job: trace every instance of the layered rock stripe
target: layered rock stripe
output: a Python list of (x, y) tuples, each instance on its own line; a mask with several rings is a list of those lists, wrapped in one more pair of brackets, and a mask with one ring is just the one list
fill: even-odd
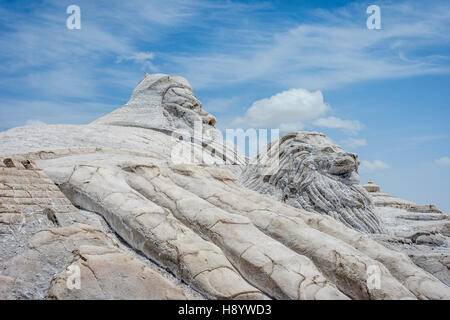
[[(0, 158), (0, 299), (7, 299), (148, 299), (187, 299), (192, 297), (167, 279), (119, 248), (117, 244), (100, 230), (84, 224), (76, 223), (78, 211), (53, 182), (33, 161), (28, 159)], [(67, 284), (67, 266), (77, 265), (81, 270), (80, 279), (82, 289), (70, 290)]]

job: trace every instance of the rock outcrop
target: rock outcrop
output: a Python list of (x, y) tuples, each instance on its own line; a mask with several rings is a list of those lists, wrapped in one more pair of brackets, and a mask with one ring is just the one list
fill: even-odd
[(203, 125), (203, 130), (208, 131), (213, 131), (212, 136), (219, 134), (214, 128), (216, 121), (215, 117), (202, 109), (202, 104), (193, 93), (189, 84), (183, 77), (160, 74), (146, 74), (134, 90), (130, 99), (125, 105), (117, 109), (111, 113), (93, 122), (93, 124), (101, 124), (138, 127), (151, 129), (172, 131), (177, 130), (185, 130), (193, 133), (194, 122), (200, 120)]
[[(0, 299), (38, 299), (47, 298), (70, 299), (185, 299), (197, 297), (194, 292), (166, 273), (161, 272), (149, 262), (144, 262), (122, 245), (111, 232), (106, 231), (108, 227), (96, 214), (81, 211), (75, 208), (48, 176), (38, 168), (34, 162), (28, 159), (19, 160), (10, 158), (1, 158), (0, 164)], [(69, 290), (67, 284), (69, 267), (79, 267), (81, 290)]]
[[(216, 135), (207, 133), (215, 130), (208, 114), (201, 109), (185, 79), (163, 75), (146, 75), (125, 106), (89, 125), (52, 125), (16, 128), (0, 134), (0, 154), (4, 157), (33, 163), (44, 171), (76, 208), (61, 226), (55, 226), (49, 218), (46, 225), (28, 233), (23, 250), (5, 261), (1, 257), (0, 293), (9, 298), (122, 298), (134, 289), (135, 298), (291, 299), (450, 299), (450, 288), (432, 275), (414, 264), (407, 255), (388, 248), (370, 237), (368, 233), (380, 231), (381, 223), (373, 213), (368, 194), (355, 183), (356, 156), (337, 149), (327, 153), (313, 141), (309, 142), (312, 149), (307, 162), (323, 170), (322, 176), (309, 172), (309, 179), (318, 179), (327, 187), (314, 192), (310, 183), (310, 198), (301, 198), (301, 193), (291, 192), (292, 203), (286, 203), (276, 198), (281, 191), (282, 183), (255, 176), (255, 185), (261, 180), (275, 191), (275, 199), (245, 186), (245, 158), (237, 154)], [(76, 262), (81, 268), (81, 291), (68, 289), (65, 268)], [(316, 204), (314, 197), (329, 187), (333, 189), (335, 214), (328, 214), (326, 208)], [(32, 277), (32, 269), (37, 268), (40, 258), (55, 267), (45, 267), (45, 273), (39, 281)], [(291, 173), (285, 179), (281, 170), (278, 178), (294, 185), (300, 190), (302, 180)], [(195, 124), (199, 117), (205, 126), (201, 132), (206, 134), (207, 140), (197, 139)], [(109, 283), (118, 279), (104, 276), (109, 273), (125, 275), (124, 282)], [(299, 164), (290, 155), (286, 154), (282, 166)], [(174, 159), (174, 149), (188, 153), (189, 162), (183, 157)], [(27, 288), (38, 288), (37, 293), (20, 295), (13, 292), (26, 292)], [(19, 273), (13, 273), (14, 266), (29, 265)], [(9, 250), (9, 242), (3, 241), (0, 250)], [(306, 210), (294, 201), (311, 205)], [(349, 190), (338, 190), (349, 182)]]
[(421, 205), (384, 193), (380, 193), (380, 187), (370, 182), (364, 186), (369, 193), (375, 205), (375, 211), (385, 229), (385, 233), (373, 236), (375, 238), (388, 247), (407, 254), (415, 263), (435, 276), (448, 285), (450, 285), (450, 215), (444, 214), (433, 205)]

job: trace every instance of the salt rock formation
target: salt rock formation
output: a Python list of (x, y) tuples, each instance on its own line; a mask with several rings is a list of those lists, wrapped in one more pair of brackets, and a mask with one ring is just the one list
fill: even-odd
[[(45, 173), (40, 170), (32, 160), (0, 159), (0, 299), (39, 299), (43, 298), (90, 299), (182, 299), (195, 298), (196, 294), (182, 285), (170, 275), (161, 271), (150, 262), (138, 258), (136, 254), (127, 250), (113, 234), (107, 231), (107, 226), (97, 215), (77, 210)], [(83, 290), (69, 290), (67, 286), (68, 267), (80, 267), (80, 280)]]
[[(270, 144), (267, 151), (260, 158), (257, 165), (248, 165), (240, 176), (243, 184), (248, 187), (261, 193), (266, 194), (295, 207), (332, 216), (346, 225), (362, 232), (371, 233), (379, 233), (383, 231), (378, 219), (373, 210), (373, 206), (369, 195), (359, 184), (359, 178), (358, 171), (359, 161), (356, 154), (346, 152), (340, 147), (334, 144), (323, 134), (312, 132), (297, 132), (283, 136)], [(265, 170), (260, 170), (261, 166), (266, 167), (275, 162), (276, 168), (270, 175), (265, 174)], [(277, 149), (275, 153), (270, 151), (275, 145)]]
[(193, 93), (189, 84), (184, 78), (177, 76), (171, 76), (160, 74), (145, 74), (144, 78), (140, 81), (134, 90), (130, 99), (125, 105), (117, 109), (111, 113), (93, 122), (93, 124), (102, 124), (126, 126), (132, 126), (145, 128), (172, 131), (178, 129), (184, 129), (192, 132), (195, 120), (200, 120), (204, 126), (204, 130), (213, 130), (216, 120), (212, 115), (202, 109), (202, 104)]
[(364, 187), (369, 193), (375, 206), (375, 211), (385, 229), (385, 234), (374, 235), (374, 238), (378, 240), (385, 245), (397, 251), (406, 253), (415, 263), (435, 276), (448, 285), (450, 285), (450, 215), (444, 214), (433, 205), (421, 205), (384, 193), (380, 193), (380, 187), (369, 181)]
[[(192, 100), (193, 95), (186, 79), (164, 75), (146, 75), (125, 107), (126, 112), (116, 111), (89, 125), (50, 125), (16, 128), (0, 134), (0, 154), (5, 158), (34, 162), (51, 179), (78, 210), (68, 214), (69, 220), (60, 226), (48, 225), (29, 232), (22, 253), (13, 254), (6, 262), (1, 256), (0, 291), (4, 297), (19, 298), (14, 292), (27, 292), (28, 288), (39, 288), (39, 294), (21, 295), (27, 298), (80, 298), (88, 296), (107, 298), (121, 298), (135, 286), (140, 298), (174, 298), (255, 299), (450, 299), (450, 288), (432, 275), (414, 264), (408, 256), (388, 248), (339, 220), (339, 214), (333, 216), (292, 206), (247, 188), (239, 181), (246, 170), (244, 157), (232, 153), (220, 138), (211, 133), (206, 141), (197, 139), (194, 118), (199, 116), (207, 127), (201, 131), (215, 130), (207, 117)], [(81, 292), (64, 288), (64, 269), (73, 262), (81, 264), (81, 272), (86, 274), (81, 283)], [(342, 177), (344, 182), (352, 180), (349, 168), (353, 164), (336, 159), (328, 169), (330, 174)], [(130, 272), (128, 284), (120, 283), (117, 293), (112, 289), (117, 278), (104, 277), (108, 273), (117, 274), (123, 264), (123, 272)], [(45, 267), (45, 275), (39, 281), (31, 276), (41, 258), (54, 267)], [(153, 282), (152, 292), (145, 291), (148, 286), (132, 279), (141, 275)], [(373, 232), (379, 223), (372, 217), (360, 225)], [(174, 150), (188, 151), (190, 161), (179, 161)], [(178, 134), (180, 128), (193, 134), (190, 139)], [(352, 195), (342, 203), (358, 203), (358, 199)], [(23, 276), (23, 282), (17, 281), (19, 274), (13, 272), (15, 265)], [(1, 241), (0, 246), (8, 250), (10, 241)], [(157, 113), (158, 121), (145, 117)], [(7, 229), (5, 234), (15, 238), (15, 233)], [(32, 250), (46, 246), (55, 246), (44, 250)], [(345, 191), (336, 194), (348, 198)], [(2, 189), (12, 188), (2, 182)], [(341, 184), (332, 184), (334, 188), (341, 188)], [(180, 88), (169, 94), (170, 88)]]
[[(150, 75), (146, 73), (144, 77), (138, 84), (128, 102), (123, 106), (93, 122), (92, 125), (110, 125), (151, 129), (171, 134), (173, 137), (188, 140), (201, 145), (202, 149), (206, 149), (220, 157), (219, 161), (225, 161), (231, 164), (244, 164), (246, 159), (235, 152), (233, 147), (228, 146), (222, 139), (220, 132), (214, 128), (216, 121), (215, 117), (204, 110), (201, 103), (194, 94), (187, 80), (179, 76), (170, 76), (162, 74), (154, 74)], [(201, 160), (208, 163), (206, 159)]]

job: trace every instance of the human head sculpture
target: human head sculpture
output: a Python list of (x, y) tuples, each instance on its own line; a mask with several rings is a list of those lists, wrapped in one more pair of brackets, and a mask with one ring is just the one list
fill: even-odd
[[(244, 170), (245, 185), (257, 191), (273, 195), (280, 200), (290, 205), (310, 211), (314, 211), (331, 216), (349, 226), (365, 233), (378, 233), (382, 232), (378, 219), (375, 214), (370, 196), (363, 187), (359, 185), (358, 167), (360, 163), (356, 154), (344, 151), (341, 147), (334, 144), (323, 134), (312, 132), (298, 132), (282, 136), (276, 144), (279, 149), (275, 156), (279, 156), (277, 169), (271, 175), (263, 175), (257, 166), (250, 166)], [(261, 158), (261, 162), (272, 161), (267, 158)]]
[(194, 127), (195, 122), (200, 122), (204, 128), (202, 130), (213, 130), (216, 121), (215, 117), (202, 109), (202, 105), (192, 91), (191, 87), (185, 78), (178, 76), (172, 76), (164, 74), (147, 74), (141, 79), (134, 91), (130, 99), (125, 105), (109, 114), (95, 121), (91, 124), (104, 124), (111, 125), (132, 126), (169, 131), (182, 130), (192, 131)]
[[(146, 73), (134, 90), (128, 102), (121, 107), (95, 121), (90, 125), (110, 125), (130, 127), (138, 127), (161, 131), (173, 136), (172, 154), (178, 154), (180, 150), (184, 150), (181, 156), (175, 157), (185, 161), (194, 157), (197, 163), (210, 158), (208, 154), (215, 154), (224, 161), (232, 163), (244, 163), (242, 157), (236, 154), (233, 148), (223, 141), (220, 131), (214, 127), (216, 122), (215, 117), (204, 110), (201, 103), (194, 94), (188, 81), (184, 77), (161, 74), (150, 74)], [(198, 151), (194, 145), (200, 146), (200, 151)], [(228, 159), (228, 154), (233, 155), (232, 159)], [(185, 146), (186, 141), (189, 145)]]

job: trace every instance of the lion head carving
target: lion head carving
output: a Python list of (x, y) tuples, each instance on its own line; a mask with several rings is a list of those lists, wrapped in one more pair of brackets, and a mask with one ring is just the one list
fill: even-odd
[[(269, 148), (277, 145), (277, 152), (269, 152), (271, 157), (262, 157), (258, 165), (249, 165), (243, 172), (243, 183), (248, 187), (262, 193), (270, 195), (292, 206), (329, 215), (349, 226), (360, 231), (368, 233), (378, 233), (382, 231), (379, 221), (374, 213), (373, 206), (369, 195), (359, 183), (358, 167), (359, 161), (356, 154), (346, 152), (340, 147), (334, 144), (322, 133), (298, 132), (283, 136), (276, 143), (272, 143)], [(259, 168), (266, 162), (275, 162), (269, 158), (279, 156), (277, 168), (269, 175), (265, 175)]]

